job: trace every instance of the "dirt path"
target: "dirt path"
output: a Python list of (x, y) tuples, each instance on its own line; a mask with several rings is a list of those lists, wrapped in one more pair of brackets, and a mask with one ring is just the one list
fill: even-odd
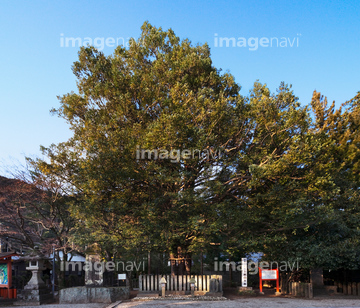
[(168, 308), (173, 307), (178, 308), (187, 307), (210, 308), (239, 308), (237, 307), (246, 308), (298, 308), (302, 307), (306, 308), (319, 307), (329, 308), (336, 307), (347, 308), (360, 307), (360, 298), (350, 298), (346, 299), (342, 298), (332, 299), (333, 298), (319, 299), (311, 299), (313, 300), (305, 299), (291, 298), (269, 297), (263, 298), (246, 298), (224, 301), (173, 301), (167, 300), (165, 301), (161, 300), (124, 302), (117, 306), (116, 308), (136, 307), (143, 308), (153, 308), (157, 307), (164, 308)]

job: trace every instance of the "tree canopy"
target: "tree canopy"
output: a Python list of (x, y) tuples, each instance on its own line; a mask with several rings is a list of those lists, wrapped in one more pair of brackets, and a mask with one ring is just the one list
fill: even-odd
[(97, 242), (107, 257), (127, 252), (154, 251), (170, 253), (171, 260), (180, 260), (178, 271), (189, 271), (191, 253), (211, 250), (211, 242), (221, 242), (224, 253), (231, 254), (261, 251), (274, 258), (281, 259), (302, 257), (305, 266), (318, 266), (327, 265), (335, 267), (353, 265), (358, 256), (359, 224), (359, 94), (336, 111), (334, 104), (328, 107), (326, 99), (316, 92), (310, 105), (301, 105), (289, 85), (281, 83), (276, 93), (272, 93), (265, 84), (256, 83), (248, 96), (241, 95), (239, 86), (232, 75), (213, 67), (208, 44), (192, 46), (189, 40), (180, 40), (172, 30), (164, 31), (145, 22), (139, 39), (131, 41), (129, 48), (117, 47), (113, 54), (108, 56), (92, 47), (82, 47), (79, 52), (79, 58), (72, 68), (77, 80), (78, 90), (59, 97), (60, 107), (52, 111), (67, 121), (74, 134), (68, 141), (42, 149), (48, 160), (37, 160), (32, 162), (43, 174), (54, 177), (66, 184), (76, 200), (71, 203), (70, 211), (76, 219), (78, 234), (73, 239), (83, 244)]

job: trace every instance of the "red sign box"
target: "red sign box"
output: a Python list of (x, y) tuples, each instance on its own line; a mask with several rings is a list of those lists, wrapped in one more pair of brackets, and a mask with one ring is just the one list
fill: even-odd
[(259, 280), (260, 292), (262, 292), (262, 281), (265, 280), (276, 280), (276, 291), (279, 292), (279, 270), (277, 269), (266, 270), (259, 268)]

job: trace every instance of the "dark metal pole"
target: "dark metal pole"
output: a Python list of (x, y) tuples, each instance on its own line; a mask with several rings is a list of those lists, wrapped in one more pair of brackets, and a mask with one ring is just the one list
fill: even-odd
[(53, 245), (53, 261), (52, 276), (52, 293), (54, 297), (55, 295), (55, 245)]

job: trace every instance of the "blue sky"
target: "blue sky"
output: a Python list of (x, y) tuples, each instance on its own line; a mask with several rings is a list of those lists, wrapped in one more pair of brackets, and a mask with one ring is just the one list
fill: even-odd
[[(210, 46), (214, 66), (230, 72), (242, 87), (242, 94), (246, 95), (256, 80), (267, 84), (274, 92), (282, 80), (291, 85), (302, 104), (308, 104), (315, 89), (328, 97), (330, 101), (335, 100), (337, 105), (355, 96), (360, 89), (360, 3), (356, 1), (166, 1), (2, 1), (0, 3), (0, 59), (1, 63), (0, 124), (0, 175), (10, 165), (24, 162), (24, 156), (40, 156), (39, 145), (45, 146), (67, 140), (71, 135), (64, 120), (50, 115), (49, 110), (59, 105), (56, 97), (76, 89), (76, 81), (71, 70), (71, 65), (77, 58), (78, 47), (61, 47), (61, 39), (72, 37), (82, 39), (139, 37), (141, 24), (147, 20), (156, 27), (172, 28), (180, 38), (189, 38), (194, 44), (207, 42)], [(253, 44), (255, 39), (278, 37), (279, 42), (284, 36), (294, 47), (259, 46), (256, 50), (244, 47), (215, 47), (215, 39), (221, 38), (243, 38)], [(111, 54), (114, 48), (104, 47), (104, 53)]]

